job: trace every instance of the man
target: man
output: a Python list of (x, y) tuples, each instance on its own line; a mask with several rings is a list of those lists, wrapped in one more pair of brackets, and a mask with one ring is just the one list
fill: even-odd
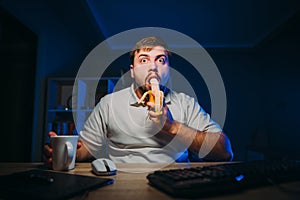
[[(82, 161), (94, 158), (109, 158), (115, 162), (159, 162), (188, 161), (187, 150), (198, 156), (201, 160), (212, 161), (230, 161), (233, 157), (230, 141), (220, 128), (194, 99), (182, 93), (177, 93), (171, 90), (166, 87), (170, 74), (169, 58), (171, 54), (166, 44), (160, 38), (154, 37), (148, 37), (140, 40), (135, 46), (130, 53), (131, 62), (130, 69), (130, 75), (134, 79), (134, 83), (130, 87), (105, 96), (101, 100), (96, 106), (84, 125), (83, 129), (80, 133), (80, 140), (77, 151), (76, 161)], [(152, 90), (151, 80), (157, 80), (163, 95), (163, 104), (161, 112), (155, 112), (155, 102), (149, 101), (150, 95), (141, 103), (140, 99), (146, 91)], [(45, 149), (47, 158), (46, 162), (51, 164), (51, 147), (46, 144)], [(48, 134), (51, 135), (55, 134), (53, 131)]]

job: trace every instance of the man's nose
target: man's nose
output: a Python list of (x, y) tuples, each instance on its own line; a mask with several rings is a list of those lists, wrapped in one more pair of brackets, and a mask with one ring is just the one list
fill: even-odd
[(156, 63), (157, 62), (152, 62), (150, 63), (149, 64), (149, 70), (153, 71), (157, 71), (157, 67), (158, 67)]

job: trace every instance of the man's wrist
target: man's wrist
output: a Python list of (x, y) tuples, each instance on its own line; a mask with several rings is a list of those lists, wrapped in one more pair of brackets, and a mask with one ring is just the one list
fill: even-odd
[(176, 135), (178, 132), (180, 128), (181, 124), (178, 122), (174, 120), (175, 121), (169, 122), (168, 121), (166, 122), (165, 123), (163, 130), (168, 133), (174, 135)]

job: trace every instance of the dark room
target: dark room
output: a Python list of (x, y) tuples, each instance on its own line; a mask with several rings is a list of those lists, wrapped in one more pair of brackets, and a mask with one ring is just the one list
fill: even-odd
[[(0, 0), (0, 59), (2, 100), (3, 110), (0, 152), (0, 186), (8, 182), (7, 187), (0, 189), (1, 197), (9, 199), (26, 195), (30, 198), (45, 199), (68, 198), (76, 194), (83, 199), (95, 199), (105, 194), (108, 199), (128, 198), (147, 199), (200, 198), (207, 197), (219, 190), (222, 195), (211, 195), (216, 199), (268, 198), (277, 199), (298, 199), (300, 179), (300, 133), (298, 128), (300, 108), (300, 0), (249, 0), (245, 1), (231, 0), (144, 1), (134, 0)], [(176, 170), (218, 165), (226, 172), (224, 165), (233, 167), (238, 163), (256, 168), (257, 162), (271, 165), (272, 171), (265, 180), (258, 175), (236, 172), (232, 181), (209, 180), (214, 186), (205, 185), (203, 181), (185, 189), (179, 184), (163, 180), (162, 176), (155, 177), (160, 171), (175, 170), (167, 176), (179, 176)], [(16, 188), (20, 186), (7, 179), (8, 175), (23, 172), (31, 178), (21, 180), (31, 182), (24, 190)], [(67, 191), (59, 185), (64, 178), (74, 189)], [(293, 178), (284, 189), (279, 189), (283, 175), (288, 182)], [(243, 194), (235, 192), (241, 185), (248, 189)], [(258, 185), (258, 179), (264, 183), (263, 189), (249, 186)], [(283, 164), (286, 174), (280, 175)], [(76, 181), (84, 183), (76, 188)], [(46, 179), (48, 186), (40, 185)], [(107, 171), (99, 172), (101, 166)], [(66, 167), (60, 162), (69, 162)], [(53, 190), (61, 191), (54, 195)]]

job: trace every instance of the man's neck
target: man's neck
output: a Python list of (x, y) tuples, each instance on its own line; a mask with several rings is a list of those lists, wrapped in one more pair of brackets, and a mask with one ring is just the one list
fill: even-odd
[(137, 84), (134, 84), (134, 86), (135, 90), (134, 88), (135, 93), (139, 99), (140, 99), (145, 92), (148, 91), (146, 87), (144, 86), (137, 86)]

